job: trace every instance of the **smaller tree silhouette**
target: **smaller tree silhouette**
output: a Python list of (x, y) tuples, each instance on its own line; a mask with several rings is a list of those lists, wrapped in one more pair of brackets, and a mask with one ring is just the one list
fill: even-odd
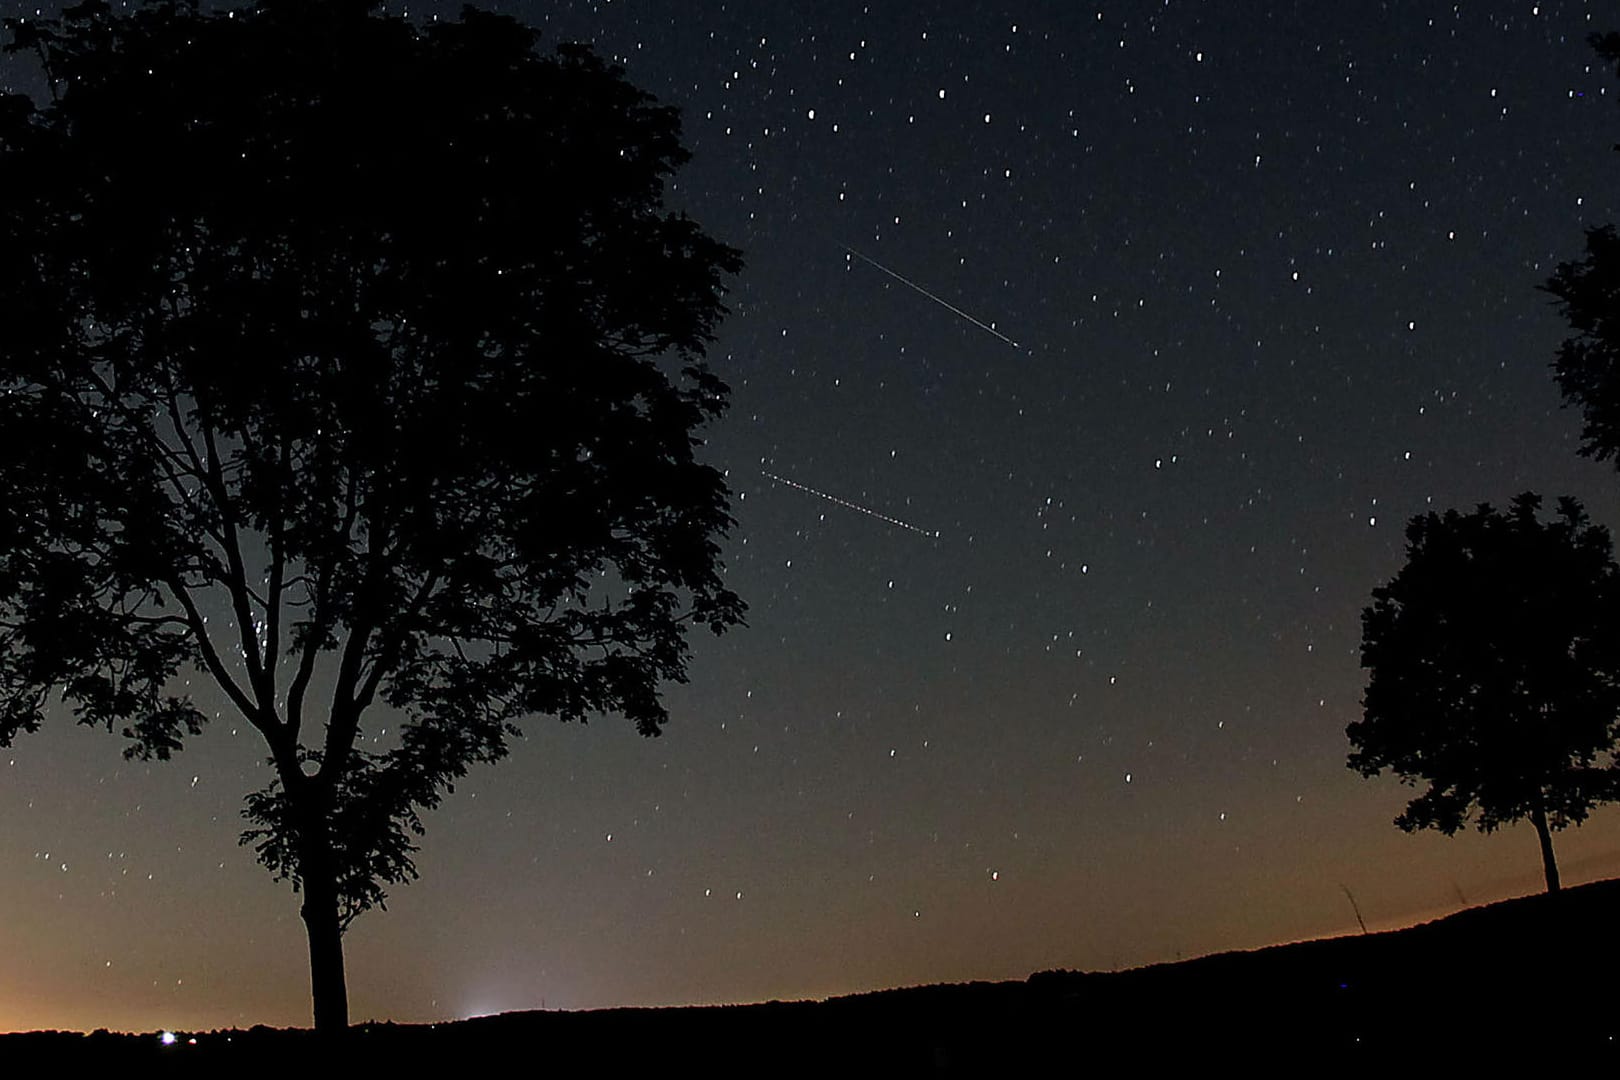
[(1394, 822), (1405, 831), (1433, 827), (1450, 836), (1471, 820), (1483, 832), (1527, 818), (1537, 831), (1548, 892), (1560, 889), (1550, 832), (1584, 821), (1593, 806), (1613, 796), (1616, 774), (1610, 760), (1620, 715), (1620, 596), (1610, 537), (1573, 498), (1560, 498), (1557, 520), (1539, 520), (1540, 497), (1527, 491), (1504, 514), (1483, 503), (1474, 513), (1421, 514), (1408, 524), (1408, 563), (1363, 612), (1362, 666), (1370, 670), (1362, 718), (1348, 725), (1350, 767), (1371, 778), (1387, 768), (1409, 785), (1429, 784)]

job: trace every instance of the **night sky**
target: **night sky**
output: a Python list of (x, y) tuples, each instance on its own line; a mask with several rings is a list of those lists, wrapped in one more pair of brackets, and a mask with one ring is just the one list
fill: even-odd
[[(749, 602), (748, 627), (695, 639), (689, 685), (669, 688), (667, 733), (650, 741), (613, 716), (582, 727), (535, 716), (507, 762), (475, 772), (428, 822), (415, 882), (346, 937), (353, 1017), (417, 1021), (505, 1010), (792, 999), (927, 982), (1014, 978), (1052, 967), (1108, 969), (1357, 930), (1347, 887), (1374, 930), (1541, 888), (1534, 832), (1405, 835), (1390, 824), (1412, 791), (1347, 770), (1345, 725), (1360, 713), (1359, 612), (1403, 562), (1403, 524), (1412, 514), (1536, 491), (1581, 497), (1601, 523), (1620, 526), (1620, 475), (1577, 457), (1579, 414), (1563, 408), (1548, 365), (1566, 329), (1538, 283), (1582, 248), (1582, 227), (1619, 218), (1617, 83), (1584, 39), (1620, 26), (1620, 11), (1586, 3), (773, 3), (492, 3), (542, 27), (544, 44), (588, 40), (661, 100), (681, 107), (692, 157), (669, 197), (747, 257), (710, 360), (734, 395), (704, 454), (729, 474), (738, 526), (725, 545), (729, 584)], [(119, 739), (59, 717), (0, 754), (0, 1029), (308, 1024), (307, 952), (295, 898), (237, 845), (242, 795), (267, 781), (262, 742), (198, 676), (192, 691), (219, 719), (170, 764), (124, 763)], [(1567, 885), (1620, 873), (1620, 811), (1555, 837)], [(0, 64), (0, 87), (38, 90), (24, 57)]]

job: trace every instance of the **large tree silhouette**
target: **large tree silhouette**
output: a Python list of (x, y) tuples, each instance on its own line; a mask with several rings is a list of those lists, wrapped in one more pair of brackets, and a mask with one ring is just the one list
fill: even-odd
[[(1613, 223), (1587, 229), (1584, 259), (1562, 263), (1541, 288), (1557, 298), (1558, 307), (1575, 334), (1564, 341), (1554, 362), (1555, 377), (1566, 400), (1581, 407), (1584, 417), (1581, 453), (1599, 460), (1612, 459), (1620, 466), (1620, 238)], [(1620, 74), (1620, 32), (1592, 35), (1589, 41), (1604, 61), (1615, 65)]]
[(731, 523), (723, 477), (694, 458), (697, 428), (724, 410), (727, 389), (701, 362), (739, 255), (663, 205), (664, 180), (685, 158), (676, 117), (582, 47), (541, 55), (529, 28), (469, 8), (458, 21), (419, 26), (363, 0), (262, 0), (251, 8), (204, 14), (193, 3), (153, 2), (120, 13), (95, 0), (52, 20), (8, 20), (9, 49), (38, 53), (51, 101), (0, 100), (0, 506), (0, 733), (33, 727), (56, 691), (83, 721), (123, 732), (130, 756), (167, 758), (205, 719), (176, 681), (183, 668), (202, 668), (266, 742), (274, 779), (247, 799), (245, 844), (302, 895), (317, 1030), (347, 1025), (341, 932), (409, 877), (421, 818), (472, 764), (501, 758), (521, 716), (618, 713), (652, 736), (666, 720), (659, 685), (685, 677), (688, 623), (719, 631), (741, 620), (742, 602), (722, 584), (717, 539)]
[(1594, 804), (1612, 796), (1615, 778), (1610, 761), (1620, 709), (1620, 581), (1607, 531), (1591, 523), (1575, 499), (1560, 499), (1557, 519), (1541, 522), (1538, 496), (1525, 492), (1502, 514), (1483, 504), (1474, 513), (1425, 514), (1408, 523), (1408, 562), (1363, 613), (1362, 666), (1370, 670), (1362, 718), (1349, 724), (1350, 767), (1371, 778), (1388, 768), (1408, 784), (1429, 784), (1394, 822), (1405, 831), (1434, 827), (1450, 836), (1472, 819), (1484, 832), (1527, 818), (1538, 835), (1548, 891), (1560, 888), (1551, 832), (1583, 821)]

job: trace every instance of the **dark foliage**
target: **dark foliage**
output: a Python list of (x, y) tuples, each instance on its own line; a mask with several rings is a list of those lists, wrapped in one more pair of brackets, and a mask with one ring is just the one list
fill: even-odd
[[(1563, 263), (1541, 288), (1557, 298), (1558, 308), (1575, 334), (1563, 342), (1553, 365), (1557, 381), (1566, 400), (1581, 407), (1585, 418), (1581, 454), (1601, 460), (1614, 459), (1620, 466), (1620, 237), (1612, 224), (1587, 229), (1585, 258)], [(1620, 74), (1620, 32), (1590, 35), (1590, 43), (1604, 61), (1615, 65)]]
[[(740, 256), (662, 205), (665, 178), (686, 159), (676, 118), (582, 46), (538, 54), (535, 33), (510, 19), (467, 9), (458, 21), (419, 26), (363, 0), (269, 0), (226, 14), (171, 0), (120, 10), (89, 0), (53, 20), (7, 19), (8, 49), (37, 52), (52, 90), (49, 104), (0, 96), (0, 514), (0, 739), (38, 726), (50, 692), (60, 692), (82, 721), (123, 732), (130, 756), (168, 758), (205, 719), (175, 681), (192, 664), (208, 673), (266, 741), (276, 778), (246, 804), (260, 860), (344, 925), (410, 876), (419, 818), (472, 764), (501, 758), (521, 716), (620, 713), (650, 736), (666, 721), (659, 684), (685, 678), (688, 623), (719, 631), (740, 621), (743, 605), (722, 583), (717, 540), (731, 524), (723, 477), (695, 459), (696, 430), (723, 411), (728, 390), (702, 362)], [(378, 699), (391, 710), (388, 738), (361, 723)]]
[(1472, 818), (1483, 832), (1526, 817), (1536, 825), (1548, 861), (1549, 885), (1555, 887), (1547, 832), (1584, 820), (1592, 806), (1612, 795), (1615, 775), (1608, 762), (1620, 713), (1620, 593), (1608, 533), (1590, 522), (1575, 499), (1561, 499), (1557, 519), (1544, 523), (1537, 517), (1540, 499), (1526, 492), (1503, 514), (1484, 504), (1471, 514), (1418, 515), (1408, 525), (1408, 562), (1363, 613), (1362, 665), (1370, 671), (1362, 718), (1349, 724), (1350, 767), (1370, 777), (1388, 768), (1408, 784), (1429, 784), (1395, 822), (1403, 829), (1435, 828), (1451, 835)]

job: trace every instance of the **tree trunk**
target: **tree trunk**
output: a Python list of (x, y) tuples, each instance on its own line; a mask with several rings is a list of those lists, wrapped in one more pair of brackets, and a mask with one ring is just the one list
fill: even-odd
[(1539, 807), (1531, 812), (1531, 821), (1537, 831), (1548, 893), (1556, 893), (1560, 891), (1561, 886), (1553, 849), (1551, 836), (1544, 811)]
[(317, 841), (303, 845), (300, 861), (300, 873), (304, 899), (300, 913), (308, 933), (314, 1027), (318, 1034), (339, 1035), (348, 1029), (348, 1007), (335, 874), (330, 849)]

